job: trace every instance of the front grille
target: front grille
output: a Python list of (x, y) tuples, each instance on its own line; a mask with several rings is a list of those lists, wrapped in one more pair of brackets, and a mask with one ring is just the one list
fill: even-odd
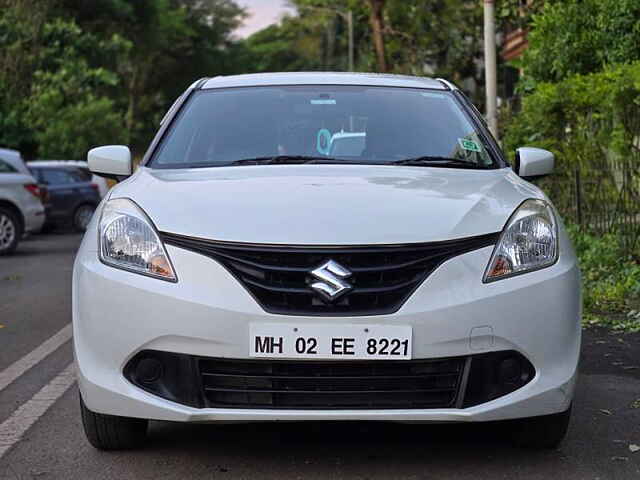
[(330, 409), (345, 408), (370, 409), (375, 408), (445, 408), (455, 406), (460, 391), (460, 387), (467, 358), (461, 357), (449, 359), (404, 361), (329, 362), (251, 361), (216, 359), (199, 359), (199, 366), (206, 407), (217, 408)]
[[(270, 313), (293, 315), (369, 315), (388, 314), (397, 311), (421, 283), (443, 262), (464, 253), (495, 244), (498, 238), (498, 233), (441, 242), (405, 245), (340, 247), (324, 247), (256, 245), (225, 243), (161, 232), (161, 238), (165, 243), (205, 255), (219, 262), (249, 291), (264, 310)], [(329, 260), (333, 260), (353, 273), (347, 280), (353, 288), (334, 302), (326, 301), (309, 286), (311, 282), (310, 272)]]
[(197, 408), (288, 409), (399, 409), (467, 408), (504, 396), (522, 387), (532, 380), (536, 374), (534, 367), (522, 354), (514, 351), (499, 351), (468, 356), (404, 361), (326, 361), (256, 360), (202, 357), (185, 354), (142, 349), (129, 360), (123, 370), (124, 377), (134, 385), (156, 396), (181, 404)]

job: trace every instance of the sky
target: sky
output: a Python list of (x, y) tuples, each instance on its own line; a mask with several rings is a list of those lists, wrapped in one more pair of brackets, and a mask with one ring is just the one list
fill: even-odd
[(284, 13), (291, 10), (287, 5), (287, 0), (236, 0), (238, 4), (244, 7), (248, 10), (250, 16), (245, 21), (243, 26), (236, 30), (236, 34), (241, 37), (246, 37), (255, 32), (269, 25), (278, 21)]

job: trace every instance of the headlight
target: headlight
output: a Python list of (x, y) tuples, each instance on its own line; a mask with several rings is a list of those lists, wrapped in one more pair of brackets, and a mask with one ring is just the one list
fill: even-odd
[(175, 282), (177, 279), (166, 251), (152, 223), (145, 213), (133, 202), (127, 199), (115, 199), (107, 202), (103, 209), (99, 225), (99, 253), (101, 261), (111, 266), (169, 281)]
[(484, 283), (528, 272), (550, 266), (556, 262), (558, 255), (558, 236), (555, 216), (550, 206), (545, 201), (530, 199), (522, 203), (512, 215), (507, 223), (495, 248), (484, 277)]

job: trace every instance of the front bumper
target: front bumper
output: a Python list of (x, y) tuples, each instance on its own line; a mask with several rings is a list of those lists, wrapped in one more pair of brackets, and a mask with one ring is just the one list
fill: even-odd
[[(370, 420), (412, 422), (488, 421), (551, 414), (566, 410), (572, 400), (580, 348), (580, 280), (575, 258), (566, 236), (561, 234), (561, 257), (555, 265), (546, 269), (484, 285), (481, 278), (492, 251), (492, 246), (452, 258), (436, 269), (397, 312), (391, 315), (350, 317), (295, 317), (265, 313), (244, 288), (217, 262), (197, 254), (171, 246), (167, 248), (180, 280), (174, 284), (107, 267), (97, 257), (94, 230), (90, 228), (76, 259), (73, 286), (74, 344), (81, 392), (88, 408), (99, 413), (172, 421), (216, 422), (333, 420)], [(413, 359), (436, 359), (510, 350), (519, 352), (533, 364), (536, 374), (524, 387), (494, 400), (466, 408), (402, 409), (328, 409), (324, 410), (213, 408), (196, 408), (173, 402), (147, 392), (127, 380), (123, 374), (126, 364), (140, 351), (151, 350), (205, 357), (248, 359), (249, 323), (278, 322), (290, 323), (357, 324), (381, 323), (413, 326)]]

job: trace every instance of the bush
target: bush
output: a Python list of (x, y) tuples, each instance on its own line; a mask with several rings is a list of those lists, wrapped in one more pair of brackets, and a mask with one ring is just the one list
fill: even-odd
[[(576, 75), (558, 83), (539, 83), (531, 95), (524, 96), (521, 111), (508, 120), (504, 140), (507, 151), (513, 152), (517, 146), (536, 146), (550, 150), (556, 155), (556, 170), (554, 175), (543, 181), (541, 185), (567, 220), (580, 223), (584, 230), (599, 234), (616, 233), (615, 239), (622, 243), (625, 253), (639, 253), (640, 247), (640, 143), (640, 61), (630, 64), (613, 66), (602, 72), (585, 75)], [(581, 195), (577, 195), (576, 178), (580, 179)], [(579, 197), (581, 209), (577, 208)]]
[(579, 261), (582, 273), (584, 317), (587, 324), (606, 325), (618, 329), (633, 331), (640, 331), (640, 270), (640, 263), (637, 259), (621, 250), (615, 236), (611, 234), (598, 236), (582, 232), (576, 225), (568, 225), (568, 232), (573, 241)]
[(505, 132), (505, 144), (510, 150), (526, 143), (549, 149), (560, 155), (563, 160), (577, 164), (586, 163), (581, 155), (585, 147), (594, 147), (601, 151), (611, 149), (622, 155), (637, 153), (638, 149), (632, 142), (640, 132), (640, 62), (614, 66), (598, 73), (573, 76), (559, 83), (538, 83), (534, 91), (523, 98), (521, 111), (512, 118)]
[(522, 61), (522, 65), (528, 77), (535, 82), (544, 81), (561, 81), (575, 74), (585, 74), (602, 70), (603, 66), (640, 60), (640, 3), (636, 0), (556, 0), (545, 2), (539, 14), (534, 15), (529, 38), (529, 46)]

